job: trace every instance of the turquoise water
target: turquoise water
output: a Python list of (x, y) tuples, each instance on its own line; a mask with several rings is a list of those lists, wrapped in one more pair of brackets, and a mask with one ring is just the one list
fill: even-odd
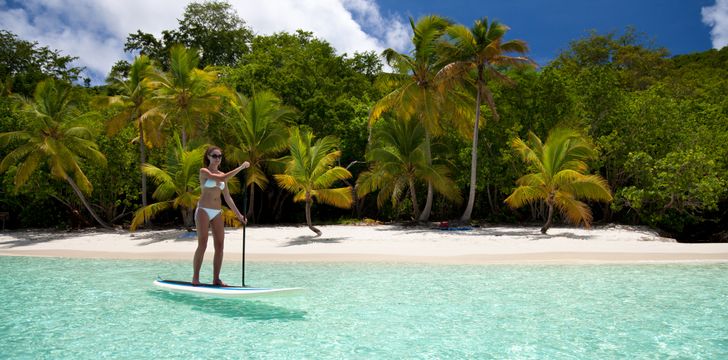
[[(132, 261), (10, 257), (0, 257), (0, 358), (96, 359), (103, 358), (389, 359), (411, 358), (418, 359), (558, 359), (663, 358), (728, 359), (728, 265), (589, 265), (557, 266), (499, 265), (469, 266), (370, 264), (250, 263), (245, 267), (248, 285), (279, 287), (300, 286), (307, 288), (300, 296), (252, 301), (202, 298), (156, 290), (150, 283), (158, 275), (187, 279), (192, 266), (184, 261)], [(240, 282), (240, 263), (227, 262), (222, 271), (227, 282)], [(210, 263), (206, 263), (204, 277), (209, 278)]]

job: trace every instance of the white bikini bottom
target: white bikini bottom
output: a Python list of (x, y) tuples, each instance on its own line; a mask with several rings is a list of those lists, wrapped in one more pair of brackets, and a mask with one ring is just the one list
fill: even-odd
[(196, 210), (196, 215), (199, 210), (203, 210), (207, 213), (209, 220), (212, 220), (221, 213), (222, 210), (220, 209), (215, 209), (200, 207), (199, 204)]

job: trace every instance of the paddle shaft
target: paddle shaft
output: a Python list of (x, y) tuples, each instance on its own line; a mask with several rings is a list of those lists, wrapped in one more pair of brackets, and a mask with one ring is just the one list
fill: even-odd
[[(242, 287), (246, 287), (245, 282), (245, 256), (246, 234), (246, 225), (247, 224), (243, 223), (243, 229), (242, 250), (242, 254), (241, 277), (241, 281)], [(247, 187), (246, 187), (243, 194), (243, 212), (244, 216), (247, 216), (247, 191)]]

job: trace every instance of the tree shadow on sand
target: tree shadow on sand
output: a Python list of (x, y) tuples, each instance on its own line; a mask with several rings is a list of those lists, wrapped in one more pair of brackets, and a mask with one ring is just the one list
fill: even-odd
[(328, 244), (339, 243), (344, 240), (348, 238), (344, 237), (320, 238), (316, 236), (300, 236), (282, 245), (282, 247), (299, 246), (308, 245), (318, 243)]
[(137, 246), (145, 246), (164, 241), (187, 242), (197, 242), (197, 231), (177, 230), (166, 230), (164, 231), (149, 231), (131, 234), (130, 236), (137, 240), (145, 240), (145, 241), (138, 243)]
[(20, 230), (21, 231), (5, 232), (2, 235), (11, 239), (12, 240), (0, 242), (0, 248), (12, 248), (28, 246), (45, 243), (88, 235), (92, 235), (106, 232), (98, 230), (88, 231), (79, 231), (57, 232), (24, 231)]
[[(552, 228), (550, 233), (544, 234), (540, 234), (540, 227), (512, 227), (492, 226), (483, 225), (476, 227), (446, 228), (419, 226), (394, 225), (389, 228), (379, 228), (375, 230), (386, 233), (389, 232), (402, 232), (406, 234), (448, 234), (459, 237), (468, 237), (491, 236), (498, 237), (502, 236), (509, 237), (528, 237), (532, 241), (545, 240), (556, 237), (563, 237), (571, 239), (586, 240), (593, 237), (593, 235), (580, 235), (570, 232), (566, 229)], [(563, 230), (566, 232), (558, 232)]]
[(148, 290), (147, 293), (154, 298), (170, 303), (186, 305), (192, 310), (227, 318), (243, 318), (254, 321), (267, 321), (272, 320), (295, 321), (306, 320), (307, 313), (304, 311), (287, 309), (287, 308), (266, 304), (261, 301), (238, 299), (205, 298), (193, 295), (179, 294), (163, 290)]

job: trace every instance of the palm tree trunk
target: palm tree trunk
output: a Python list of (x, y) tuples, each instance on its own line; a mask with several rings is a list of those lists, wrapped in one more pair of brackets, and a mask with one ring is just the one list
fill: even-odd
[(489, 184), (487, 184), (486, 187), (486, 193), (488, 196), (488, 201), (491, 213), (497, 213), (499, 212), (493, 200), (493, 196), (491, 193), (491, 188)]
[[(433, 188), (432, 184), (428, 180), (428, 185), (426, 201), (424, 208), (418, 219), (420, 222), (424, 222), (428, 221), (430, 216), (433, 200)], [(432, 164), (431, 150), (430, 145), (431, 141), (429, 132), (425, 130), (425, 153), (428, 166)]]
[(409, 181), (409, 186), (413, 209), (413, 219), (418, 219), (419, 215), (419, 208), (417, 200), (415, 186), (414, 182), (412, 178), (410, 178)]
[(468, 201), (466, 208), (460, 220), (463, 222), (469, 222), (471, 218), (475, 199), (477, 175), (477, 161), (478, 139), (480, 113), (480, 109), (482, 88), (482, 84), (480, 80), (482, 76), (481, 71), (479, 71), (479, 79), (477, 88), (476, 105), (476, 112), (474, 124), (473, 137), (471, 155), (471, 166), (470, 187)]
[(183, 150), (187, 150), (187, 134), (184, 128), (185, 127), (182, 127), (181, 132), (181, 137), (182, 146)]
[(93, 210), (90, 206), (85, 197), (77, 185), (70, 176), (66, 175), (65, 179), (71, 186), (76, 194), (82, 202), (83, 204), (92, 216), (102, 227), (108, 229), (112, 229), (109, 225), (101, 219), (99, 217)]
[[(146, 158), (145, 149), (144, 134), (142, 124), (140, 121), (139, 126), (140, 148), (140, 163), (141, 179), (141, 183), (142, 187), (141, 192), (143, 207), (147, 207), (147, 185), (145, 172), (141, 171), (141, 167), (145, 164)], [(145, 225), (148, 225), (149, 221), (145, 220)]]
[(254, 207), (255, 202), (255, 197), (254, 184), (251, 184), (250, 187), (249, 206), (247, 210), (247, 213), (245, 214), (246, 218), (254, 223), (255, 223), (254, 218), (255, 218)]
[(548, 202), (548, 215), (546, 224), (541, 228), (541, 232), (542, 234), (546, 234), (548, 229), (552, 226), (553, 210), (554, 206), (552, 202)]
[(187, 231), (193, 231), (194, 223), (194, 216), (193, 214), (194, 210), (192, 209), (184, 208), (184, 206), (181, 210), (182, 212), (184, 225)]
[(307, 193), (306, 198), (306, 205), (305, 212), (307, 224), (309, 228), (310, 229), (317, 234), (316, 237), (320, 236), (323, 234), (322, 233), (319, 229), (315, 228), (312, 224), (311, 215), (311, 207), (312, 201), (310, 195), (310, 193)]

